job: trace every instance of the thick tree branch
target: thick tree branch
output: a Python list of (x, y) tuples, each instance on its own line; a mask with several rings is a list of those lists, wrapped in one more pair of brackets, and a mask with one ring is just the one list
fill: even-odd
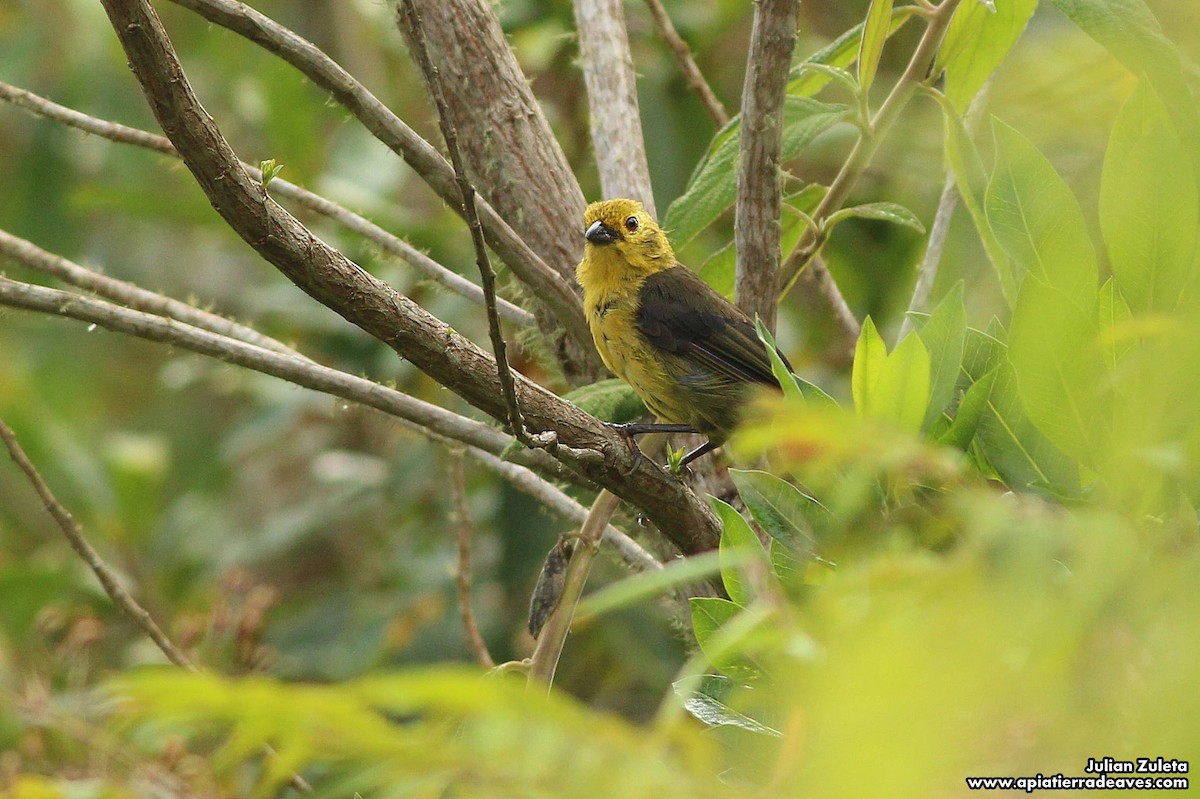
[[(282, 58), (323, 89), (327, 91), (385, 145), (401, 156), (450, 207), (459, 208), (459, 194), (451, 164), (337, 63), (310, 42), (244, 4), (230, 0), (172, 0), (216, 24), (233, 31)], [(572, 341), (565, 367), (569, 373), (595, 377), (604, 370), (594, 349), (573, 280), (573, 268), (580, 254), (547, 247), (542, 237), (531, 238), (524, 226), (517, 233), (504, 219), (540, 219), (534, 206), (494, 207), (481, 197), (478, 206), (488, 244), (554, 316), (539, 314), (540, 328), (555, 340), (565, 331)], [(475, 179), (486, 197), (504, 193), (501, 188)], [(582, 223), (576, 218), (570, 228), (554, 228), (553, 235), (562, 236), (564, 230), (575, 231)]]
[[(438, 263), (424, 253), (365, 218), (334, 202), (280, 178), (275, 178), (270, 184), (271, 192), (324, 216), (361, 235), (388, 253), (401, 258), (429, 278), (448, 289), (482, 305), (484, 301), (483, 290), (476, 284)], [(179, 154), (167, 138), (135, 128), (97, 118), (58, 104), (21, 88), (0, 81), (0, 98), (35, 114), (118, 143), (129, 144), (179, 159)], [(536, 323), (533, 314), (501, 298), (497, 304), (505, 320), (525, 327)], [(134, 307), (141, 307), (134, 303), (74, 281), (64, 275), (60, 278)], [(262, 181), (261, 171), (256, 167), (243, 163), (243, 167), (256, 179)], [(147, 308), (156, 314), (165, 312)]]
[(729, 121), (729, 116), (725, 108), (705, 79), (694, 59), (688, 46), (676, 30), (660, 0), (645, 0), (660, 33), (676, 60), (682, 74), (689, 87), (698, 95), (708, 114), (718, 128), (724, 127)]
[(581, 62), (590, 114), (590, 130), (603, 195), (608, 198), (627, 197), (641, 201), (652, 216), (656, 216), (639, 110), (636, 80), (621, 0), (573, 0)]
[(736, 265), (735, 287), (738, 306), (752, 318), (757, 315), (770, 330), (774, 330), (778, 300), (782, 202), (780, 164), (783, 127), (783, 106), (791, 55), (795, 45), (799, 0), (756, 0), (741, 108), (740, 154), (735, 219)]
[(423, 27), (412, 0), (402, 0), (402, 12), (412, 33), (412, 48), (438, 112), (439, 124), (445, 141), (461, 196), (464, 217), (470, 229), (485, 300), (490, 338), (507, 409), (507, 420), (511, 433), (523, 444), (529, 446), (533, 443), (526, 432), (507, 355), (507, 348), (496, 307), (495, 278), (487, 253), (482, 230), (476, 210), (476, 192), (467, 176), (458, 141), (457, 132), (450, 118), (438, 69), (430, 61)]
[[(905, 70), (867, 126), (812, 216), (819, 225), (843, 205), (854, 185), (870, 163), (881, 141), (921, 84), (927, 79), (946, 29), (960, 0), (944, 0), (926, 15), (927, 26)], [(807, 269), (812, 272), (807, 282), (825, 296), (841, 298), (841, 294), (827, 269), (813, 260), (824, 243), (825, 235), (822, 230), (809, 227), (783, 265), (781, 278), (782, 294), (790, 290), (803, 270)], [(857, 337), (857, 325), (853, 329), (843, 324), (847, 338)], [(839, 300), (838, 305), (845, 305), (844, 300)]]
[[(493, 359), (406, 297), (373, 277), (319, 240), (276, 204), (239, 164), (237, 158), (193, 93), (156, 14), (145, 0), (102, 0), (153, 111), (216, 210), (244, 240), (308, 294), (385, 343), (430, 376), (494, 418), (503, 419), (506, 413)], [(686, 554), (714, 547), (719, 537), (716, 516), (682, 482), (635, 453), (624, 436), (523, 377), (515, 384), (529, 431), (544, 435), (558, 459), (642, 510)]]

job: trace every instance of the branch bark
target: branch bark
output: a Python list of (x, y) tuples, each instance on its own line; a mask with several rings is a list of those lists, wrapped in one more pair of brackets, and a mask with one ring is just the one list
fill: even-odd
[[(582, 247), (581, 243), (572, 248), (561, 240), (558, 247), (544, 247), (551, 236), (564, 237), (564, 231), (576, 231), (581, 225), (582, 195), (577, 203), (579, 210), (568, 226), (539, 224), (533, 205), (522, 206), (520, 197), (500, 207), (491, 205), (484, 198), (492, 196), (506, 197), (502, 187), (475, 179), (484, 192), (478, 206), (488, 244), (551, 313), (538, 312), (539, 327), (554, 342), (568, 336), (559, 354), (567, 375), (585, 383), (605, 372), (592, 343), (572, 273)], [(246, 38), (279, 56), (327, 91), (385, 145), (401, 156), (450, 207), (459, 208), (459, 194), (452, 168), (445, 158), (324, 52), (290, 30), (240, 2), (232, 0), (172, 0), (207, 19)], [(437, 41), (448, 47), (456, 46), (456, 30), (439, 28)], [(543, 178), (536, 163), (531, 169), (536, 187)], [(516, 231), (504, 220), (525, 220)], [(528, 236), (530, 226), (541, 228), (542, 236)], [(465, 113), (472, 113), (469, 97)], [(501, 46), (511, 55), (501, 35)], [(470, 134), (479, 133), (478, 127), (471, 127)]]
[(735, 217), (736, 267), (735, 286), (738, 306), (752, 318), (756, 315), (774, 332), (779, 292), (779, 274), (782, 206), (780, 165), (783, 125), (783, 106), (791, 55), (795, 45), (799, 0), (756, 0), (741, 110), (740, 156)]
[[(487, 0), (414, 0), (414, 7), (421, 20), (431, 59), (438, 68), (451, 122), (460, 135), (467, 175), (480, 193), (510, 223), (524, 241), (562, 276), (573, 281), (574, 268), (582, 256), (582, 221), (585, 199)], [(398, 26), (412, 50), (415, 33), (402, 14), (397, 14)], [(590, 335), (583, 341), (593, 350)]]
[(574, 7), (581, 62), (590, 114), (590, 131), (603, 195), (608, 198), (625, 197), (641, 201), (651, 215), (656, 216), (638, 104), (636, 80), (621, 0), (574, 0)]
[[(506, 415), (495, 363), (488, 355), (421, 308), (320, 241), (270, 199), (260, 184), (252, 180), (195, 96), (156, 14), (146, 0), (101, 0), (154, 113), (218, 213), (250, 245), (305, 292), (383, 342), (472, 405), (500, 420)], [(686, 554), (715, 547), (719, 538), (716, 516), (682, 482), (635, 453), (624, 436), (523, 377), (515, 384), (529, 431), (542, 435), (554, 457), (642, 510)]]

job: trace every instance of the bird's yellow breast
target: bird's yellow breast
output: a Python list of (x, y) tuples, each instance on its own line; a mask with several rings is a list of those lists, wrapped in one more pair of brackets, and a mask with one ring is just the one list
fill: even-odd
[(676, 383), (662, 367), (661, 358), (654, 356), (648, 343), (637, 329), (637, 303), (643, 277), (629, 273), (615, 264), (605, 264), (603, 257), (581, 267), (580, 282), (584, 288), (584, 308), (595, 345), (605, 365), (615, 374), (631, 386), (655, 415), (665, 422), (690, 423), (685, 410), (672, 400)]

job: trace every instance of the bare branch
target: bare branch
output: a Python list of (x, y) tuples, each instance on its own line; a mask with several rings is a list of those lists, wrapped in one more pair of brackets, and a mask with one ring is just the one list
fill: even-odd
[[(11, 457), (28, 479), (41, 499), (43, 504), (73, 548), (93, 572), (114, 604), (130, 617), (173, 664), (190, 672), (199, 672), (199, 667), (171, 641), (150, 615), (120, 584), (116, 576), (86, 539), (80, 526), (66, 508), (59, 502), (19, 444), (12, 430), (0, 419), (0, 435)], [(299, 792), (311, 792), (311, 787), (298, 773), (292, 773), (288, 783)], [(275, 756), (274, 750), (268, 746), (264, 749), (268, 755)]]
[[(498, 430), (374, 382), (305, 360), (248, 345), (205, 331), (87, 297), (0, 277), (0, 304), (70, 318), (114, 331), (168, 344), (291, 382), (300, 386), (362, 404), (395, 418), (402, 426), (449, 447), (462, 447), (465, 453), (546, 506), (551, 511), (571, 523), (582, 524), (588, 510), (532, 470), (574, 482), (584, 488), (592, 487), (591, 481), (582, 481), (540, 450), (509, 450), (513, 440)], [(604, 540), (627, 566), (637, 571), (662, 568), (653, 555), (611, 525), (605, 531)], [(503, 460), (495, 453), (504, 453), (512, 460)]]
[[(106, 329), (172, 345), (282, 379), (304, 387), (371, 407), (397, 419), (403, 425), (423, 434), (431, 431), (453, 441), (495, 453), (503, 452), (513, 443), (510, 437), (491, 427), (369, 380), (318, 364), (293, 353), (280, 353), (188, 325), (84, 296), (0, 277), (0, 304), (77, 319)], [(537, 468), (547, 474), (565, 476), (560, 465), (541, 451), (519, 450), (513, 453), (514, 461)]]
[(55, 277), (65, 282), (139, 310), (177, 320), (226, 337), (306, 360), (304, 356), (278, 341), (255, 330), (193, 306), (147, 290), (133, 284), (97, 273), (62, 257), (46, 251), (27, 241), (0, 229), (0, 255), (5, 255), (28, 267)]
[(490, 338), (507, 409), (507, 422), (513, 435), (522, 443), (528, 446), (532, 443), (525, 428), (506, 352), (507, 348), (496, 307), (495, 278), (487, 253), (482, 230), (476, 210), (476, 193), (467, 176), (458, 142), (457, 131), (450, 117), (438, 70), (430, 61), (423, 28), (412, 0), (402, 0), (402, 6), (412, 38), (413, 52), (436, 105), (440, 125), (460, 192), (464, 216), (470, 229), (485, 300)]
[(805, 295), (818, 298), (833, 318), (841, 333), (839, 340), (834, 344), (829, 353), (832, 363), (836, 366), (848, 366), (852, 361), (854, 349), (861, 330), (861, 324), (846, 301), (829, 273), (828, 268), (822, 256), (818, 254), (812, 258), (810, 265), (797, 276), (796, 283)]
[(582, 527), (567, 570), (562, 594), (556, 607), (542, 628), (530, 664), (528, 676), (529, 684), (542, 683), (549, 689), (553, 681), (557, 666), (574, 613), (588, 576), (592, 561), (604, 529), (619, 505), (619, 498), (607, 491), (601, 491), (595, 500)]
[[(385, 145), (401, 156), (451, 208), (458, 208), (459, 194), (451, 166), (436, 149), (413, 131), (351, 75), (316, 46), (266, 16), (235, 0), (172, 0), (216, 24), (233, 31), (282, 58), (323, 89), (328, 91)], [(573, 269), (579, 254), (565, 258), (554, 248), (539, 252), (540, 239), (531, 239), (524, 228), (518, 235), (501, 214), (516, 219), (525, 214), (536, 218), (538, 208), (497, 209), (481, 198), (478, 206), (488, 243), (538, 299), (553, 312), (554, 320), (539, 317), (541, 329), (554, 339), (564, 331), (575, 341), (570, 353), (584, 374), (599, 375), (602, 368), (594, 349), (573, 280)], [(571, 226), (554, 228), (554, 235), (580, 227), (576, 218)], [(578, 215), (582, 215), (582, 198)]]
[(469, 647), (477, 660), (486, 670), (496, 666), (479, 629), (472, 605), (471, 564), (472, 535), (462, 459), (461, 453), (450, 452), (451, 482), (455, 501), (454, 522), (456, 537), (457, 565), (455, 579), (459, 613)]
[[(852, 188), (871, 161), (881, 140), (922, 83), (927, 79), (943, 35), (960, 0), (945, 0), (925, 16), (927, 26), (905, 70), (871, 120), (811, 217), (819, 224), (842, 206)], [(813, 273), (807, 282), (824, 296), (841, 298), (840, 292), (826, 268), (813, 260), (824, 244), (825, 232), (809, 227), (783, 265), (781, 278), (782, 294), (790, 290), (800, 273), (807, 268)], [(844, 300), (839, 300), (838, 305), (845, 305)]]
[[(416, 304), (366, 272), (318, 239), (270, 199), (259, 183), (251, 179), (193, 93), (158, 18), (146, 0), (102, 0), (154, 113), (217, 211), (245, 241), (309, 295), (385, 343), (469, 403), (500, 420), (506, 415), (494, 360)], [(635, 453), (624, 436), (520, 375), (516, 387), (528, 430), (558, 444), (550, 452), (560, 461), (639, 508), (686, 554), (713, 548), (719, 539), (716, 515), (679, 480)]]
[(676, 30), (660, 0), (645, 0), (661, 35), (674, 56), (689, 87), (696, 92), (709, 115), (719, 129), (729, 123), (729, 115), (721, 102), (705, 79), (694, 59), (688, 46)]
[(738, 306), (752, 318), (757, 315), (770, 330), (774, 330), (778, 300), (782, 202), (780, 164), (783, 127), (783, 106), (791, 57), (795, 44), (799, 0), (756, 0), (741, 108), (740, 152), (735, 219), (736, 271), (735, 286)]
[(600, 177), (601, 189), (605, 197), (627, 197), (641, 201), (652, 216), (656, 216), (639, 110), (635, 75), (621, 0), (573, 0), (581, 61), (590, 113), (592, 142)]
[[(272, 193), (298, 203), (308, 209), (325, 216), (368, 239), (385, 251), (402, 259), (442, 286), (482, 305), (485, 296), (479, 286), (438, 263), (424, 253), (374, 223), (336, 203), (280, 178), (275, 178), (270, 185)], [(0, 98), (39, 115), (115, 142), (134, 145), (176, 158), (180, 155), (167, 138), (138, 129), (94, 117), (55, 103), (21, 88), (0, 81)], [(532, 314), (501, 298), (497, 301), (502, 315), (510, 322), (524, 326), (533, 325), (536, 320)], [(132, 302), (72, 280), (64, 275), (59, 278), (135, 307), (141, 307)], [(243, 163), (243, 167), (257, 180), (263, 180), (258, 167)], [(178, 318), (173, 314), (151, 308), (144, 309)]]
[(86, 539), (81, 528), (66, 508), (59, 502), (18, 443), (12, 430), (0, 419), (0, 437), (4, 442), (12, 459), (26, 476), (41, 499), (44, 506), (73, 548), (93, 572), (108, 596), (155, 644), (171, 663), (192, 672), (198, 671), (198, 667), (170, 640), (150, 615), (123, 587), (116, 576)]

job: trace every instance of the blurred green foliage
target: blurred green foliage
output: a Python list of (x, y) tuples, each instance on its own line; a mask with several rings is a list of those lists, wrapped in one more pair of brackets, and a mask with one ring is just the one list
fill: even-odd
[[(691, 600), (693, 650), (679, 642), (668, 609), (646, 601), (646, 584), (623, 587), (570, 639), (555, 694), (546, 699), (504, 678), (427, 665), (468, 659), (455, 608), (448, 472), (441, 451), (377, 415), (252, 374), (55, 319), (0, 312), (0, 411), (107, 559), (208, 674), (198, 678), (154, 667), (163, 658), (107, 601), (13, 468), (0, 469), (0, 784), (19, 797), (273, 795), (297, 769), (328, 796), (929, 796), (961, 791), (965, 775), (1081, 774), (1088, 757), (1191, 757), (1200, 751), (1197, 515), (1200, 469), (1197, 104), (1200, 17), (1191, 5), (1167, 0), (996, 0), (997, 11), (963, 0), (943, 52), (945, 103), (915, 98), (856, 187), (823, 253), (856, 314), (867, 319), (850, 373), (825, 365), (836, 328), (821, 308), (799, 296), (784, 302), (778, 340), (807, 380), (761, 412), (734, 443), (736, 461), (764, 460), (768, 469), (731, 472), (748, 516), (717, 501), (725, 528), (717, 565), (727, 596)], [(0, 106), (0, 227), (84, 264), (245, 319), (320, 359), (464, 412), (448, 393), (314, 303), (252, 257), (210, 210), (184, 170), (158, 157), (97, 140)], [(286, 163), (285, 177), (347, 204), (470, 276), (473, 256), (462, 225), (407, 168), (279, 61), (168, 3), (161, 12), (198, 92), (244, 160)], [(802, 4), (801, 36), (789, 91), (787, 242), (792, 244), (853, 143), (851, 91), (865, 83), (875, 106), (903, 68), (921, 27), (907, 8), (866, 2)], [(738, 123), (714, 131), (638, 3), (627, 8), (657, 202), (679, 238), (681, 256), (720, 289), (732, 288), (732, 191)], [(35, 1), (0, 7), (0, 78), (102, 118), (154, 127), (97, 3)], [(523, 615), (539, 562), (562, 526), (510, 486), (471, 469), (467, 486), (476, 544), (473, 587), (484, 635), (498, 660), (528, 654)], [(324, 48), (430, 139), (436, 129), (385, 3), (256, 3)], [(567, 0), (523, 0), (497, 9), (589, 199), (597, 192)], [(750, 21), (749, 3), (707, 0), (666, 6), (719, 95), (735, 109)], [(318, 234), (479, 342), (483, 316), (327, 222), (305, 218)], [(930, 305), (896, 341), (947, 168), (963, 194)], [(989, 121), (971, 135), (960, 116), (991, 73)], [(625, 395), (600, 385), (583, 391), (597, 413), (626, 419)], [(715, 568), (706, 561), (671, 578), (683, 583)], [(607, 565), (592, 580), (613, 584), (620, 572)]]

